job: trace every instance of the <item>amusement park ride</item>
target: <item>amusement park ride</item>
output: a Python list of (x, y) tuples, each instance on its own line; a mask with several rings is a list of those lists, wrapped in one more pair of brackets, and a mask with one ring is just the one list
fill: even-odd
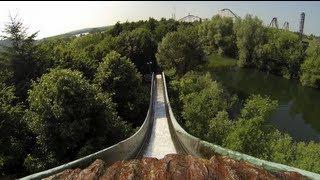
[[(216, 13), (222, 17), (230, 17), (234, 19), (240, 19), (242, 18), (228, 8), (225, 8), (220, 10)], [(193, 15), (189, 13), (188, 15), (184, 17), (179, 19), (178, 21), (188, 22), (192, 22), (197, 21), (207, 20), (208, 19), (201, 18), (195, 15)], [(299, 34), (303, 35), (305, 17), (305, 13), (303, 11), (300, 15), (300, 19)], [(271, 27), (279, 29), (278, 21), (277, 17), (273, 17), (268, 27)], [(289, 22), (287, 21), (285, 21), (282, 27), (283, 30), (289, 30)], [(173, 14), (174, 19), (175, 19), (175, 15)]]

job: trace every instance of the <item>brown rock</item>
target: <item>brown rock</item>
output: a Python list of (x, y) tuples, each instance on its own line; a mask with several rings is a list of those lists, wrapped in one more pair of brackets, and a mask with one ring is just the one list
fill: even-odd
[(159, 160), (154, 158), (145, 157), (141, 159), (136, 159), (125, 161), (119, 161), (108, 167), (102, 160), (97, 160), (89, 166), (82, 170), (78, 168), (73, 170), (69, 169), (48, 178), (46, 179), (66, 179), (70, 180), (75, 179), (84, 179), (93, 180), (98, 179), (115, 180), (113, 179), (122, 180), (130, 179), (131, 180), (139, 179), (149, 180), (158, 179), (163, 180), (172, 179), (177, 180), (188, 179), (192, 180), (223, 179), (230, 179), (234, 180), (241, 179), (298, 179), (307, 179), (299, 173), (293, 172), (278, 172), (276, 173), (268, 171), (245, 162), (239, 161), (226, 157), (218, 155), (213, 156), (210, 160), (194, 157), (190, 155), (187, 156), (175, 154), (167, 154), (164, 158)]

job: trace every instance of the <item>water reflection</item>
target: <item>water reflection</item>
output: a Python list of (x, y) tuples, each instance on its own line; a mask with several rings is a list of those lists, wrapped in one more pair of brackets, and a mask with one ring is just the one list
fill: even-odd
[(314, 140), (320, 142), (320, 90), (301, 86), (297, 81), (285, 79), (281, 77), (251, 69), (235, 68), (237, 69), (225, 69), (215, 70), (210, 73), (232, 92), (238, 94), (239, 98), (243, 100), (251, 94), (269, 95), (270, 97), (279, 101), (279, 106), (272, 116), (270, 120), (279, 130), (287, 132), (296, 140)]

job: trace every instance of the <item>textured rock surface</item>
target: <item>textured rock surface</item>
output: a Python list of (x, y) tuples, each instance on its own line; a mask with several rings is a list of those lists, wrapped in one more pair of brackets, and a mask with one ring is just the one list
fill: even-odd
[(237, 161), (220, 155), (213, 156), (210, 160), (206, 159), (198, 158), (189, 155), (187, 156), (175, 154), (168, 154), (163, 159), (159, 159), (147, 157), (141, 159), (137, 159), (125, 161), (119, 161), (108, 167), (103, 161), (98, 159), (88, 167), (82, 170), (78, 168), (73, 170), (67, 170), (52, 176), (46, 179), (117, 179), (121, 180), (130, 179), (143, 179), (147, 180), (154, 179), (178, 179), (176, 180), (185, 179), (193, 179), (197, 180), (212, 179), (291, 179), (307, 179), (298, 173), (294, 172), (284, 172), (272, 173), (244, 162)]

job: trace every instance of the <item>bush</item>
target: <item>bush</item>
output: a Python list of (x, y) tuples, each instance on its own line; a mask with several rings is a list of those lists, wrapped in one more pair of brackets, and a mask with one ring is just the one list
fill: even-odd
[(293, 165), (299, 168), (305, 169), (316, 173), (320, 173), (320, 162), (319, 158), (320, 152), (320, 147), (319, 143), (316, 143), (312, 141), (308, 143), (301, 142), (297, 143), (296, 154), (295, 160), (293, 163)]
[(229, 119), (229, 116), (227, 112), (225, 111), (219, 111), (214, 118), (209, 120), (209, 125), (207, 131), (207, 135), (206, 140), (207, 138), (209, 142), (212, 142), (219, 145), (222, 145), (223, 141), (225, 138), (229, 133), (233, 124)]
[(270, 150), (271, 150), (269, 158), (272, 162), (276, 162), (278, 163), (291, 165), (295, 157), (296, 145), (293, 141), (291, 136), (288, 134), (281, 133), (277, 130), (271, 135), (272, 139), (269, 146), (270, 146)]

